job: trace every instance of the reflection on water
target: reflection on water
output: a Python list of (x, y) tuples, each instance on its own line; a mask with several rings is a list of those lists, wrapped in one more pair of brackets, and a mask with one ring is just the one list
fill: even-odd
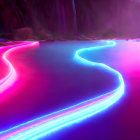
[[(113, 75), (103, 70), (91, 67), (86, 67), (76, 63), (72, 58), (75, 51), (79, 48), (92, 46), (102, 44), (102, 42), (87, 42), (89, 41), (81, 42), (73, 41), (71, 42), (61, 42), (43, 43), (39, 49), (22, 51), (12, 56), (13, 64), (16, 64), (16, 66), (19, 78), (15, 86), (10, 88), (5, 94), (5, 98), (0, 102), (0, 127), (3, 129), (10, 125), (14, 125), (50, 112), (55, 111), (97, 95), (106, 91), (113, 89), (117, 84)], [(100, 114), (89, 119), (82, 123), (56, 133), (52, 136), (49, 136), (48, 139), (67, 140), (65, 139), (76, 140), (93, 140), (91, 139), (108, 140), (129, 139), (138, 140), (140, 127), (140, 110), (139, 112), (140, 105), (140, 85), (139, 87), (140, 79), (140, 43), (133, 41), (118, 41), (117, 47), (90, 53), (85, 55), (91, 60), (104, 63), (105, 63), (120, 71), (124, 77), (126, 85), (126, 92), (123, 98), (115, 105)]]

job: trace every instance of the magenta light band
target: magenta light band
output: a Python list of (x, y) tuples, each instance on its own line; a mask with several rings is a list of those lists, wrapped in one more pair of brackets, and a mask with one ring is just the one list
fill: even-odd
[(119, 82), (117, 88), (107, 93), (102, 94), (102, 95), (95, 98), (90, 99), (75, 105), (53, 113), (49, 114), (19, 125), (6, 130), (0, 132), (0, 139), (3, 140), (33, 140), (38, 139), (58, 130), (76, 123), (81, 121), (94, 115), (106, 109), (112, 105), (120, 99), (120, 98), (124, 93), (124, 87), (125, 89), (124, 81), (122, 76), (119, 72), (108, 66), (106, 64), (93, 62), (81, 57), (81, 54), (89, 51), (93, 51), (98, 49), (100, 48), (101, 49), (115, 46), (117, 42), (113, 41), (107, 41), (107, 45), (80, 49), (76, 51), (74, 58), (77, 62), (81, 62), (85, 65), (104, 68), (104, 70), (109, 71), (115, 74)]
[(29, 42), (23, 41), (25, 42), (17, 42), (21, 44), (11, 45), (5, 46), (0, 48), (0, 50), (3, 49), (7, 49), (2, 56), (2, 58), (7, 66), (9, 71), (7, 75), (2, 79), (0, 81), (0, 94), (1, 94), (10, 86), (14, 83), (17, 77), (16, 71), (12, 64), (8, 59), (8, 56), (15, 50), (31, 46), (38, 45), (40, 44), (37, 42)]

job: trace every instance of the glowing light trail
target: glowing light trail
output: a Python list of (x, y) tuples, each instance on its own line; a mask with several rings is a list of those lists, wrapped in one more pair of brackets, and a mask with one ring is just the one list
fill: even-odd
[(31, 47), (29, 46), (39, 45), (38, 42), (17, 42), (21, 44), (11, 45), (10, 45), (3, 47), (1, 47), (0, 50), (3, 49), (7, 49), (7, 51), (5, 51), (5, 52), (2, 56), (2, 58), (7, 66), (8, 66), (9, 72), (4, 78), (0, 80), (0, 94), (2, 93), (10, 86), (15, 82), (17, 76), (16, 71), (12, 64), (8, 59), (8, 55), (12, 52), (20, 48)]
[(30, 121), (4, 131), (0, 132), (1, 136), (1, 140), (33, 140), (38, 139), (44, 136), (60, 129), (78, 122), (90, 117), (106, 109), (113, 104), (118, 101), (123, 94), (124, 92), (124, 83), (122, 75), (117, 71), (103, 63), (98, 63), (90, 61), (80, 56), (81, 53), (101, 48), (112, 47), (116, 45), (116, 42), (112, 41), (107, 41), (108, 44), (103, 46), (94, 47), (86, 48), (79, 49), (75, 54), (75, 60), (84, 64), (91, 66), (101, 67), (108, 71), (110, 71), (115, 74), (116, 74), (116, 78), (118, 78), (119, 84), (117, 88), (112, 91), (108, 93), (102, 94), (102, 95), (80, 103), (70, 107), (53, 113)]

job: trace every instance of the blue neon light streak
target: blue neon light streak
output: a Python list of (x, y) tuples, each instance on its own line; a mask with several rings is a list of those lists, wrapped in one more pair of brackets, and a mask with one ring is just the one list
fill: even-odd
[[(83, 63), (85, 65), (97, 67), (101, 67), (115, 74), (118, 79), (119, 83), (119, 85), (117, 88), (110, 92), (102, 95), (95, 98), (93, 98), (70, 107), (64, 109), (50, 114), (30, 121), (20, 125), (4, 131), (0, 132), (0, 134), (5, 135), (6, 135), (15, 131), (17, 131), (23, 128), (31, 125), (37, 122), (44, 120), (46, 120), (43, 124), (38, 125), (12, 136), (7, 139), (10, 140), (33, 140), (38, 139), (58, 130), (65, 127), (81, 121), (90, 117), (106, 109), (116, 102), (121, 98), (124, 93), (124, 89), (125, 87), (123, 78), (121, 74), (116, 70), (112, 68), (107, 65), (102, 63), (98, 63), (90, 61), (80, 56), (81, 53), (85, 53), (89, 51), (94, 50), (110, 47), (116, 46), (116, 42), (114, 41), (107, 41), (108, 44), (103, 46), (93, 47), (87, 48), (83, 48), (76, 51), (74, 58), (77, 62)], [(49, 118), (51, 118), (55, 116), (63, 114), (63, 113), (71, 111), (75, 109), (76, 108), (78, 108), (78, 110), (66, 114), (51, 120), (47, 121), (48, 117)], [(100, 101), (96, 103), (96, 102), (90, 105), (91, 102), (93, 101), (98, 100)], [(89, 105), (89, 106), (84, 107), (84, 105)], [(101, 102), (100, 99), (100, 98), (102, 98)]]

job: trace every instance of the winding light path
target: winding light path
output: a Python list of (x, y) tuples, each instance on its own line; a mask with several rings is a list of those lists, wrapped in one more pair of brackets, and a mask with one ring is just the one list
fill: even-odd
[[(120, 99), (124, 92), (124, 87), (125, 87), (123, 78), (121, 74), (119, 72), (103, 63), (98, 63), (90, 61), (82, 57), (81, 56), (82, 53), (86, 53), (86, 52), (95, 50), (99, 48), (104, 48), (116, 46), (116, 42), (114, 41), (106, 41), (107, 45), (80, 49), (76, 51), (74, 58), (77, 62), (80, 62), (87, 66), (100, 67), (104, 68), (104, 70), (109, 71), (115, 74), (118, 79), (119, 83), (117, 88), (112, 91), (108, 92), (110, 93), (105, 93), (100, 96), (85, 101), (70, 107), (41, 117), (19, 125), (4, 131), (0, 132), (0, 140), (33, 140), (38, 139), (62, 128), (73, 124), (79, 122), (92, 116), (106, 109), (112, 105)], [(9, 73), (0, 85), (0, 89), (1, 91), (9, 86), (1, 86), (3, 84), (7, 82), (11, 84), (14, 80), (16, 77), (16, 72), (14, 68), (10, 62), (7, 58), (7, 55), (16, 49), (17, 48), (10, 48), (3, 56), (3, 58), (8, 65), (9, 67), (10, 72)]]
[(17, 77), (16, 71), (11, 62), (8, 60), (8, 56), (14, 51), (18, 49), (22, 49), (26, 47), (30, 47), (35, 46), (40, 44), (37, 42), (30, 42), (25, 41), (21, 42), (17, 42), (19, 43), (15, 45), (10, 45), (2, 47), (0, 47), (0, 50), (7, 50), (3, 53), (2, 58), (7, 66), (9, 71), (7, 75), (2, 79), (0, 81), (0, 94), (1, 94), (10, 86), (14, 83)]

